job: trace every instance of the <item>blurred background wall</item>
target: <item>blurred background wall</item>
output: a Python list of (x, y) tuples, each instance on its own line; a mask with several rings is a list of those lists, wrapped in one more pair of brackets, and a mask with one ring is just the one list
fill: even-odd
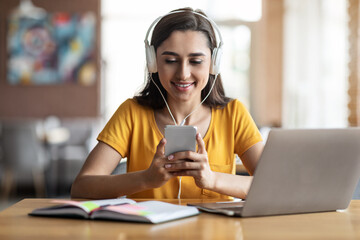
[[(35, 0), (31, 1), (1, 0), (0, 5), (0, 158), (1, 202), (3, 206), (24, 197), (68, 197), (71, 184), (89, 152), (96, 143), (96, 136), (120, 104), (139, 90), (144, 82), (145, 70), (144, 40), (147, 29), (154, 19), (172, 10), (187, 6), (201, 9), (218, 24), (224, 38), (224, 53), (221, 66), (221, 71), (227, 96), (240, 99), (248, 108), (264, 136), (270, 127), (300, 128), (343, 127), (359, 125), (358, 110), (358, 60), (359, 52), (358, 18), (359, 0), (224, 0), (176, 1), (156, 0), (152, 1), (138, 0), (128, 1), (106, 0)], [(124, 167), (120, 165), (117, 171), (122, 172)]]

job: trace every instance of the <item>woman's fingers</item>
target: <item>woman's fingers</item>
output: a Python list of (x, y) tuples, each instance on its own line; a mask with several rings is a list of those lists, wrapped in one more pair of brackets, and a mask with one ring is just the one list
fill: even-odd
[(203, 163), (196, 162), (192, 161), (178, 161), (176, 162), (166, 163), (164, 167), (170, 172), (182, 170), (201, 170), (205, 167)]
[(186, 161), (203, 162), (207, 162), (207, 153), (203, 154), (198, 153), (190, 151), (183, 151), (185, 152), (180, 152), (174, 153), (168, 156), (167, 159), (169, 163), (173, 162), (182, 161)]
[(163, 157), (164, 155), (165, 149), (166, 139), (164, 138), (162, 139), (161, 140), (158, 145), (157, 148), (155, 155), (155, 156), (159, 157)]
[(168, 156), (168, 160), (171, 161), (183, 160), (198, 161), (207, 161), (207, 154), (204, 141), (203, 140), (201, 137), (200, 133), (199, 132), (196, 136), (196, 140), (198, 144), (198, 152), (186, 151), (174, 153)]
[(166, 140), (163, 138), (159, 143), (157, 147), (155, 152), (154, 157), (150, 166), (145, 172), (146, 180), (150, 183), (152, 187), (159, 187), (166, 183), (169, 179), (173, 177), (171, 173), (165, 169), (166, 158), (164, 154)]
[(194, 178), (195, 182), (198, 187), (203, 188), (210, 186), (213, 186), (215, 179), (214, 175), (210, 167), (204, 141), (199, 133), (196, 135), (196, 139), (198, 146), (198, 151), (196, 152), (188, 151), (178, 152), (170, 155), (166, 158), (166, 162), (164, 166), (167, 171), (174, 176), (191, 176)]
[(196, 138), (196, 140), (198, 144), (198, 153), (203, 154), (207, 153), (206, 151), (205, 144), (202, 138), (200, 133), (197, 133)]

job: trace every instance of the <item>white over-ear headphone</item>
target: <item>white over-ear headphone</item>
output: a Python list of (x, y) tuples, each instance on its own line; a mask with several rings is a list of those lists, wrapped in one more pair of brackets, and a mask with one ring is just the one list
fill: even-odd
[[(145, 45), (145, 51), (146, 55), (147, 67), (149, 73), (156, 73), (157, 71), (156, 54), (154, 46), (149, 43), (148, 39), (150, 32), (159, 21), (164, 17), (169, 15), (178, 13), (183, 12), (190, 12), (186, 10), (180, 10), (178, 11), (174, 11), (162, 16), (158, 17), (150, 26), (146, 34), (145, 41), (144, 39)], [(222, 47), (223, 43), (221, 34), (219, 29), (214, 21), (207, 17), (197, 12), (193, 11), (190, 11), (193, 13), (200, 16), (209, 21), (211, 25), (216, 32), (217, 32), (218, 36), (219, 39), (216, 39), (217, 47), (213, 49), (211, 60), (210, 70), (210, 74), (216, 75), (219, 74), (220, 70), (220, 62), (222, 54)]]

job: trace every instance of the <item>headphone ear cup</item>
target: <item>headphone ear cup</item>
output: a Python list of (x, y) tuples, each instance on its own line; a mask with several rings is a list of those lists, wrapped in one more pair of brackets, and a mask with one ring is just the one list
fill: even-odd
[(222, 49), (221, 47), (219, 48), (214, 48), (213, 51), (211, 60), (210, 73), (211, 74), (216, 75), (220, 73), (220, 65), (222, 54)]
[(146, 57), (148, 72), (151, 73), (155, 73), (157, 72), (156, 55), (155, 50), (153, 45), (146, 45), (145, 47), (146, 53)]

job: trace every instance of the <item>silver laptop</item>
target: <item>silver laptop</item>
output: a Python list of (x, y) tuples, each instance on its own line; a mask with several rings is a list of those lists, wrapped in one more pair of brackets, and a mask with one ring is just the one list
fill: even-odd
[(276, 129), (270, 131), (263, 153), (258, 163), (246, 201), (237, 203), (208, 203), (190, 204), (206, 211), (228, 215), (245, 217), (275, 215), (332, 211), (347, 208), (350, 202), (360, 176), (360, 128), (348, 128), (344, 129)]

